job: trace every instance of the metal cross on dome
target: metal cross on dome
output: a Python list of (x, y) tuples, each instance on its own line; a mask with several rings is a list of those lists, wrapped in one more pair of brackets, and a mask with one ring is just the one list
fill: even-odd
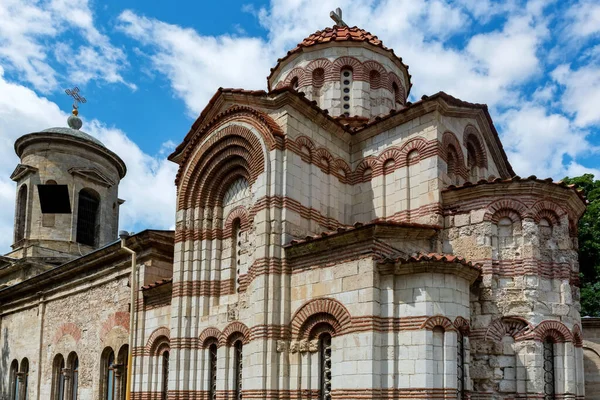
[(342, 12), (341, 8), (337, 7), (335, 11), (331, 11), (330, 13), (330, 17), (334, 20), (337, 26), (347, 27), (347, 24), (343, 21), (342, 16)]
[(73, 89), (67, 89), (66, 88), (65, 93), (70, 96), (73, 97), (74, 101), (73, 106), (74, 109), (78, 109), (78, 105), (76, 104), (80, 103), (83, 104), (87, 102), (86, 98), (82, 96), (79, 94), (80, 90), (76, 85)]

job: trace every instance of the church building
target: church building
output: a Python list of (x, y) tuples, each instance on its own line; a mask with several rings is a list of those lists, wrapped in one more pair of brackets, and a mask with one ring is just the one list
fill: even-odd
[[(411, 76), (404, 60), (368, 31), (344, 24), (339, 9), (331, 14), (337, 24), (311, 34), (277, 61), (267, 77), (267, 91), (219, 88), (168, 159), (180, 166), (175, 180), (176, 210), (175, 231), (150, 230), (118, 236), (119, 209), (128, 205), (118, 197), (119, 182), (127, 173), (122, 159), (84, 131), (76, 107), (65, 128), (53, 128), (21, 136), (14, 145), (20, 162), (11, 177), (17, 185), (13, 250), (0, 258), (0, 400), (79, 400), (400, 399), (600, 399), (600, 321), (580, 318), (577, 224), (586, 207), (586, 198), (572, 186), (546, 179), (516, 177), (486, 106), (462, 101), (442, 91), (410, 103)], [(586, 374), (592, 367), (596, 372), (586, 387)]]

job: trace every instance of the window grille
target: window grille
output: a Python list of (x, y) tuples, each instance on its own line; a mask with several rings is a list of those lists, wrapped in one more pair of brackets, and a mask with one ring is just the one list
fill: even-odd
[(458, 332), (457, 335), (457, 396), (458, 400), (464, 400), (465, 380), (465, 376), (464, 365), (465, 361), (464, 346), (464, 338), (462, 333)]
[(163, 365), (162, 366), (162, 376), (163, 384), (161, 398), (162, 400), (166, 400), (167, 398), (168, 388), (168, 384), (169, 362), (169, 352), (165, 351), (162, 356)]
[(96, 246), (96, 233), (97, 219), (100, 203), (99, 198), (89, 191), (84, 188), (79, 194), (79, 200), (77, 220), (77, 242), (91, 246)]
[(331, 369), (332, 365), (331, 358), (332, 354), (331, 341), (331, 336), (326, 333), (321, 336), (319, 341), (320, 359), (320, 400), (331, 400), (331, 389), (332, 391), (331, 380), (332, 376)]
[(209, 366), (210, 373), (209, 390), (210, 391), (209, 400), (216, 400), (217, 396), (216, 384), (217, 384), (217, 344), (212, 344), (209, 348), (210, 365)]
[(544, 383), (544, 400), (555, 400), (555, 375), (554, 352), (554, 343), (550, 339), (546, 339), (543, 344), (543, 361)]
[(242, 398), (243, 364), (242, 342), (239, 340), (235, 342), (234, 346), (235, 358), (234, 356), (235, 378), (234, 376), (235, 382), (235, 400), (241, 400)]

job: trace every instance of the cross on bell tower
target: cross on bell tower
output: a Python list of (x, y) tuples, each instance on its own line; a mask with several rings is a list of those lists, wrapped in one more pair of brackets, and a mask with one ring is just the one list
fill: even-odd
[(331, 11), (330, 14), (331, 19), (333, 19), (337, 26), (347, 27), (347, 24), (343, 21), (342, 16), (342, 12), (341, 8), (337, 7), (335, 11)]

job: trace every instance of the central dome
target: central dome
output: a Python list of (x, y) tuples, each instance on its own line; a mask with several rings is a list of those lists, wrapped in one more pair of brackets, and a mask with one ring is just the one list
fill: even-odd
[(378, 37), (359, 27), (336, 26), (315, 32), (303, 40), (283, 58), (279, 59), (268, 78), (269, 90), (290, 87), (305, 94), (308, 99), (316, 101), (319, 107), (328, 110), (332, 116), (347, 117), (359, 117), (371, 119), (388, 113), (392, 110), (404, 107), (411, 86), (408, 68), (392, 50), (384, 46)]

